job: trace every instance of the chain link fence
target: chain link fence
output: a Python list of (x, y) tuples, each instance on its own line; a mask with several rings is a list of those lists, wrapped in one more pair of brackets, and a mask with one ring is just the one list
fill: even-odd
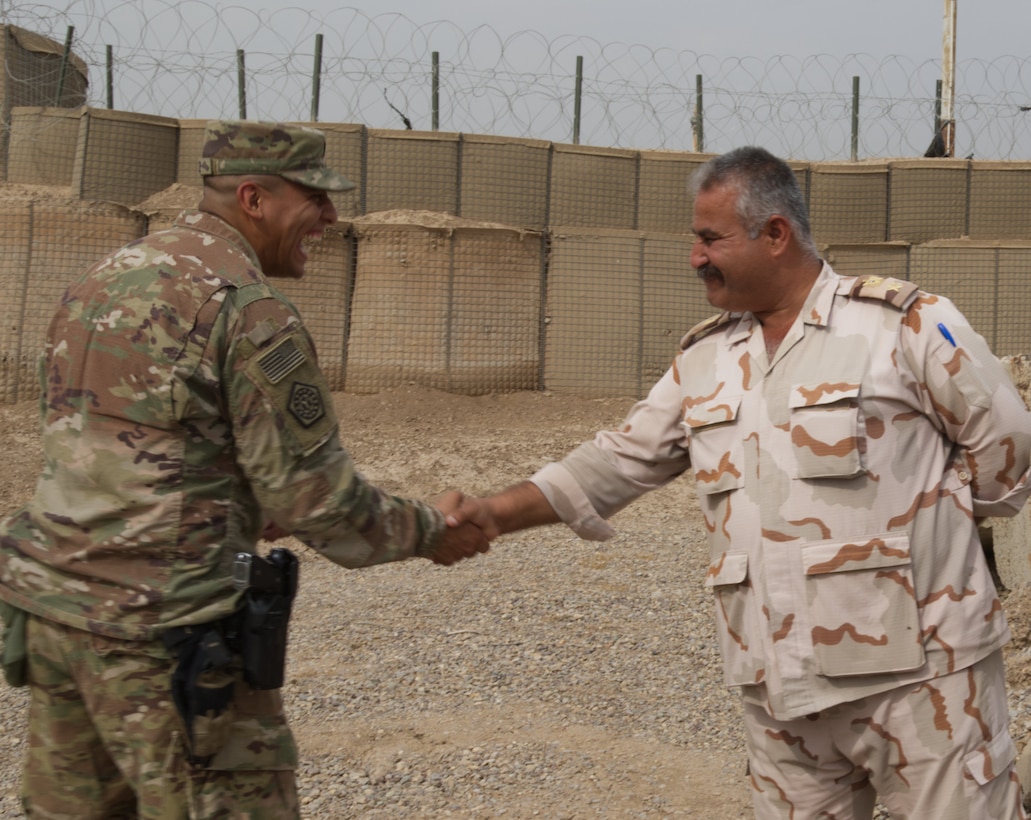
[[(722, 59), (700, 53), (566, 36), (550, 40), (530, 29), (506, 36), (485, 25), (466, 30), (449, 20), (420, 25), (399, 14), (370, 15), (349, 7), (320, 13), (298, 7), (258, 9), (199, 0), (63, 0), (46, 5), (0, 0), (3, 20), (64, 42), (72, 26), (74, 51), (89, 65), (89, 105), (178, 118), (245, 117), (282, 120), (362, 123), (369, 126), (498, 135), (622, 148), (724, 151), (742, 144), (760, 144), (783, 156), (811, 161), (850, 159), (855, 136), (858, 159), (923, 156), (934, 136), (940, 61), (852, 54)], [(1002, 55), (991, 60), (959, 61), (956, 82), (956, 155), (983, 159), (1031, 159), (1031, 58)], [(853, 130), (853, 106), (858, 101), (858, 129)]]

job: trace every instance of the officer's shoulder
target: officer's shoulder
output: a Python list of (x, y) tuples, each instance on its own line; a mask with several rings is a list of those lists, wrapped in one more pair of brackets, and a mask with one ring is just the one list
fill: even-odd
[(737, 318), (729, 312), (723, 312), (723, 313), (712, 316), (698, 323), (683, 336), (680, 342), (680, 349), (685, 350), (691, 345)]
[(915, 300), (919, 292), (919, 287), (914, 283), (896, 278), (873, 275), (863, 275), (842, 280), (838, 292), (850, 299), (859, 300), (878, 301), (905, 312)]

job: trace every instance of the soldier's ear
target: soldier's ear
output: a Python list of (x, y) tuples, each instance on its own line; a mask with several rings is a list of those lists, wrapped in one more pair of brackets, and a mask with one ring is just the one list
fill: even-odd
[(252, 218), (260, 218), (262, 211), (262, 199), (266, 192), (255, 182), (251, 180), (247, 180), (240, 183), (236, 190), (236, 199), (239, 206), (244, 213)]

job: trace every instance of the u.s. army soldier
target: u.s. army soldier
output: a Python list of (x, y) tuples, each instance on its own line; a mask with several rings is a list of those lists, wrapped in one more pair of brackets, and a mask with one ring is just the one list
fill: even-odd
[(44, 469), (32, 501), (0, 523), (0, 592), (7, 629), (4, 663), (10, 680), (27, 683), (31, 691), (29, 741), (23, 776), (24, 807), (31, 818), (297, 818), (296, 753), (279, 695), (288, 608), (297, 580), (295, 559), (287, 550), (274, 550), (267, 560), (253, 553), (268, 521), (347, 568), (420, 556), (445, 564), (485, 551), (488, 542), (474, 525), (449, 530), (440, 508), (389, 495), (364, 480), (340, 443), (337, 418), (305, 323), (268, 277), (301, 277), (308, 259), (307, 245), (338, 218), (329, 193), (354, 187), (324, 163), (325, 137), (312, 129), (270, 123), (214, 121), (207, 125), (200, 170), (205, 186), (199, 209), (182, 213), (171, 229), (139, 239), (96, 264), (68, 289), (50, 326), (41, 368)]
[(547, 523), (565, 522), (584, 538), (607, 538), (612, 532), (606, 519), (637, 497), (692, 468), (709, 538), (711, 562), (704, 583), (712, 589), (726, 684), (740, 689), (756, 817), (801, 820), (870, 818), (878, 795), (894, 816), (930, 820), (1009, 820), (1024, 817), (1010, 736), (1001, 651), (1009, 632), (977, 533), (977, 518), (1016, 514), (1030, 492), (1031, 417), (1000, 362), (953, 304), (908, 282), (875, 277), (841, 277), (819, 258), (796, 177), (787, 165), (760, 148), (742, 148), (708, 162), (696, 172), (692, 263), (720, 314), (686, 334), (672, 366), (616, 431), (605, 431), (526, 481), (485, 499), (466, 499), (460, 515), (479, 522), (492, 535)]

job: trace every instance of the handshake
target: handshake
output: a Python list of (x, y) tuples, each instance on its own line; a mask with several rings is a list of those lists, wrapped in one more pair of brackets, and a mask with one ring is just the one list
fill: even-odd
[[(436, 508), (445, 516), (446, 528), (437, 542), (429, 551), (421, 554), (435, 563), (446, 566), (488, 551), (491, 542), (500, 535), (518, 530), (559, 522), (560, 518), (542, 492), (531, 481), (524, 481), (494, 495), (482, 497), (468, 496), (459, 491), (449, 491), (435, 502)], [(262, 535), (263, 540), (273, 541), (290, 533), (273, 524), (268, 524)]]
[(488, 550), (491, 542), (502, 534), (543, 525), (558, 523), (560, 518), (540, 489), (530, 481), (524, 481), (496, 494), (485, 497), (470, 497), (458, 491), (448, 492), (435, 503), (446, 517), (448, 528), (430, 557), (435, 563), (448, 565)]
[(488, 551), (491, 541), (500, 534), (489, 508), (488, 499), (466, 496), (458, 490), (448, 492), (435, 502), (435, 506), (445, 515), (447, 527), (436, 546), (427, 556), (434, 563), (447, 566)]

